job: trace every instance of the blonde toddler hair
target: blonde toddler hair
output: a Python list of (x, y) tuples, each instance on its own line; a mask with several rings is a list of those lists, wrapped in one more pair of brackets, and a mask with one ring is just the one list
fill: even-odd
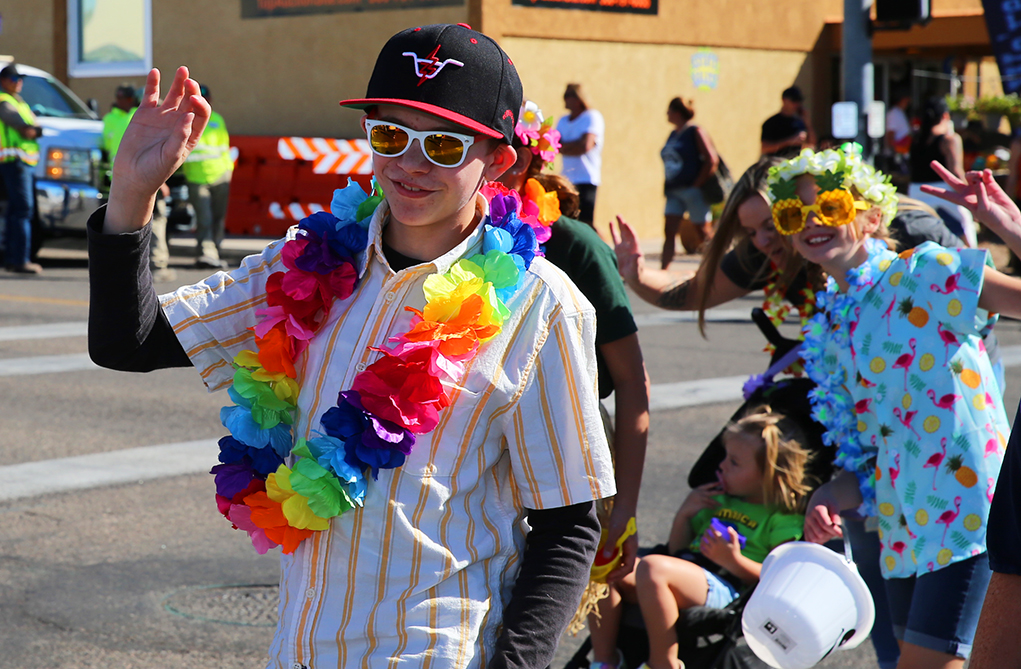
[(802, 444), (805, 440), (801, 429), (789, 418), (773, 411), (767, 404), (753, 409), (743, 417), (727, 425), (725, 433), (736, 435), (744, 434), (756, 437), (764, 444), (757, 454), (757, 461), (763, 473), (763, 495), (765, 505), (791, 513), (802, 513), (811, 488), (806, 479), (806, 467), (812, 455)]

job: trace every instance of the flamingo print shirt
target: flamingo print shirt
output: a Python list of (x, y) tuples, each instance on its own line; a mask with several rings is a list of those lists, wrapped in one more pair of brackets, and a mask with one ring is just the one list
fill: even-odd
[(978, 307), (987, 252), (981, 250), (944, 248), (929, 241), (899, 255), (884, 248), (870, 252), (868, 271), (858, 273), (864, 280), (851, 283), (848, 293), (854, 300), (844, 350), (831, 350), (837, 346), (831, 338), (825, 351), (845, 374), (845, 385), (853, 401), (859, 440), (872, 471), (881, 542), (881, 568), (885, 579), (924, 574), (984, 552), (989, 508), (1010, 428), (982, 339), (997, 319)]

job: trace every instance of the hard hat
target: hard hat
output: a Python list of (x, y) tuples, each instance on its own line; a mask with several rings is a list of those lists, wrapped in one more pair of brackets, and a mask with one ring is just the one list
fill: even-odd
[(814, 666), (834, 650), (854, 648), (869, 636), (875, 617), (875, 607), (870, 593), (854, 564), (835, 552), (820, 545), (806, 542), (789, 542), (775, 548), (764, 560), (758, 585), (745, 606), (742, 618), (742, 627), (748, 645), (762, 661), (778, 669), (806, 669)]

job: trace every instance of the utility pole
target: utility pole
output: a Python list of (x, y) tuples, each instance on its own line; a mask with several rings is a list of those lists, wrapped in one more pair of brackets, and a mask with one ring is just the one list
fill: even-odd
[(842, 29), (841, 51), (842, 61), (842, 100), (856, 102), (858, 110), (858, 133), (855, 141), (865, 148), (865, 156), (870, 157), (872, 153), (866, 130), (866, 112), (874, 94), (874, 83), (872, 59), (872, 42), (869, 29), (870, 11), (874, 0), (844, 0), (844, 13)]

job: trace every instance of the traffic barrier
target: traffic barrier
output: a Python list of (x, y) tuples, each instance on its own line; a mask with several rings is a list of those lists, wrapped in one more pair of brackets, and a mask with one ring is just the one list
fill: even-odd
[(282, 236), (290, 226), (317, 211), (328, 210), (335, 189), (346, 187), (349, 179), (357, 180), (367, 191), (371, 178), (371, 152), (365, 139), (349, 140), (325, 138), (276, 137), (234, 135), (231, 139), (232, 150), (237, 151), (225, 226), (228, 234), (276, 237)]

